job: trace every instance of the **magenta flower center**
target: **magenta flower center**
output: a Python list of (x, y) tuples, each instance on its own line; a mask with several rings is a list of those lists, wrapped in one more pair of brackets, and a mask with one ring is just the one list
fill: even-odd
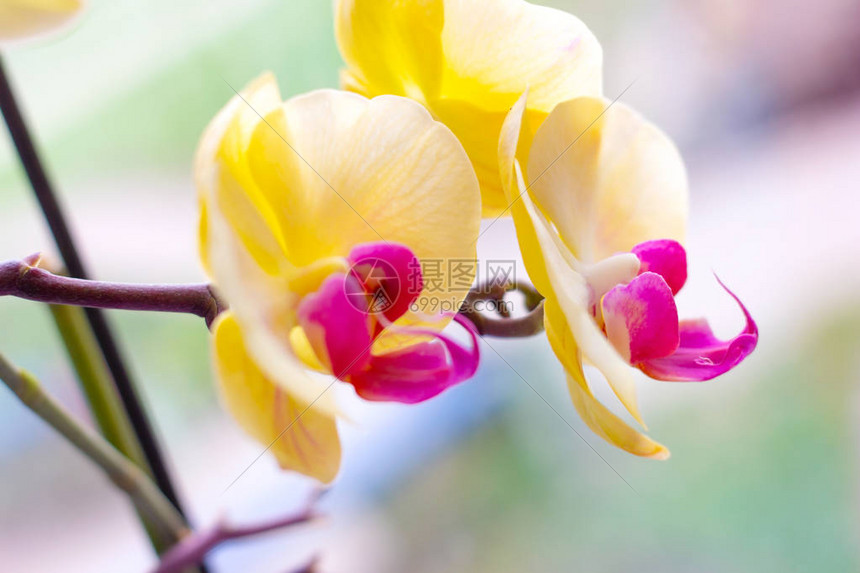
[[(438, 330), (396, 325), (397, 321), (406, 314), (423, 289), (420, 261), (408, 247), (397, 244), (381, 242), (363, 244), (353, 249), (348, 256), (350, 267), (349, 273), (334, 273), (325, 279), (319, 289), (302, 300), (297, 311), (299, 320), (317, 357), (336, 377), (353, 385), (359, 395), (368, 400), (397, 401), (411, 403), (423, 401), (473, 376), (478, 364), (477, 336), (471, 323), (455, 315), (454, 320), (467, 331), (472, 341), (468, 348)], [(400, 335), (385, 340), (392, 340), (393, 348), (380, 349), (380, 339), (388, 333)]]
[(604, 294), (592, 307), (592, 311), (610, 342), (626, 360), (653, 378), (671, 381), (702, 381), (716, 377), (734, 368), (750, 354), (757, 344), (758, 330), (748, 311), (734, 294), (726, 289), (737, 302), (746, 317), (745, 329), (737, 336), (727, 341), (717, 339), (704, 319), (679, 321), (674, 297), (683, 287), (687, 277), (686, 251), (679, 243), (669, 240), (656, 240), (637, 245), (632, 251), (640, 261), (639, 275), (626, 284), (619, 284)]

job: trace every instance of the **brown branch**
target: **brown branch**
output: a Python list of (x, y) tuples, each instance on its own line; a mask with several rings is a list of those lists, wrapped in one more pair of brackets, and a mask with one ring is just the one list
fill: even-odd
[[(254, 536), (307, 523), (318, 517), (313, 507), (323, 491), (314, 493), (303, 509), (295, 514), (251, 526), (232, 526), (223, 521), (218, 523), (210, 529), (190, 534), (178, 544), (164, 554), (159, 564), (153, 573), (178, 573), (191, 566), (201, 563), (207, 553), (219, 545), (228, 541)], [(306, 567), (301, 571), (309, 571), (313, 570)], [(313, 562), (308, 566), (313, 567)]]
[(35, 256), (21, 261), (0, 262), (0, 296), (11, 296), (44, 303), (92, 308), (181, 313), (187, 313), (202, 317), (210, 326), (215, 317), (227, 307), (219, 300), (210, 285), (204, 284), (178, 285), (140, 285), (76, 279), (54, 274), (38, 266), (39, 259)]
[[(523, 283), (514, 284), (498, 284), (480, 285), (472, 289), (466, 298), (459, 313), (472, 322), (479, 334), (483, 336), (490, 336), (502, 338), (519, 338), (533, 336), (543, 331), (543, 297), (530, 285)], [(527, 310), (526, 314), (514, 317), (510, 316), (507, 306), (503, 304), (507, 293), (515, 290), (524, 295)], [(481, 308), (481, 303), (489, 303), (501, 318), (494, 318)]]

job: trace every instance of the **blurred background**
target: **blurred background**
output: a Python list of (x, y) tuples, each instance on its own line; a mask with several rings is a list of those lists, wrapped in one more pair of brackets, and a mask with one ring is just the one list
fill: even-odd
[[(213, 572), (283, 573), (318, 553), (323, 572), (339, 573), (684, 572), (854, 571), (860, 569), (860, 475), (860, 224), (860, 4), (853, 0), (673, 0), (570, 0), (549, 3), (582, 17), (605, 46), (606, 94), (613, 98), (635, 80), (623, 99), (668, 131), (681, 145), (691, 176), (691, 279), (679, 298), (683, 314), (711, 317), (718, 334), (732, 336), (742, 325), (742, 316), (713, 280), (713, 270), (747, 303), (762, 330), (759, 349), (744, 365), (716, 382), (681, 385), (641, 379), (641, 402), (652, 436), (669, 446), (674, 456), (667, 463), (636, 459), (608, 446), (588, 431), (568, 401), (562, 372), (543, 337), (515, 343), (492, 341), (485, 354), (479, 377), (420, 407), (360, 405), (344, 430), (346, 451), (343, 473), (325, 502), (326, 522), (298, 533), (287, 532), (221, 548), (210, 559)], [(333, 38), (331, 3), (326, 0), (168, 1), (97, 0), (75, 29), (49, 41), (17, 47), (5, 54), (10, 73), (69, 211), (88, 262), (99, 278), (122, 281), (179, 282), (203, 280), (195, 252), (196, 206), (189, 166), (198, 137), (211, 117), (238, 89), (264, 69), (276, 72), (285, 96), (336, 84), (340, 61)], [(167, 449), (176, 481), (196, 523), (207, 524), (222, 515), (241, 522), (282, 514), (300, 503), (313, 484), (280, 472), (268, 455), (251, 465), (262, 448), (244, 436), (220, 407), (209, 367), (207, 330), (199, 319), (181, 316), (112, 313), (126, 352)], [(0, 561), (3, 572), (142, 572), (155, 561), (129, 506), (94, 469), (2, 391), (0, 395)], [(0, 347), (13, 361), (37, 374), (56, 396), (83, 418), (88, 415), (47, 310), (33, 303), (0, 298)], [(0, 261), (53, 248), (4, 130), (0, 139)], [(516, 250), (510, 222), (495, 224), (479, 245), (483, 257), (507, 257)]]

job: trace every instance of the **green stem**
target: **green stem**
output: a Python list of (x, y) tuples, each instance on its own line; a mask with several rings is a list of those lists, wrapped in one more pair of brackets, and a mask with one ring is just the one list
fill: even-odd
[(141, 447), (125, 414), (102, 355), (97, 346), (83, 310), (77, 307), (50, 305), (50, 309), (89, 406), (92, 415), (104, 437), (116, 448), (141, 468), (148, 468)]
[[(90, 411), (101, 433), (110, 444), (145, 472), (151, 476), (148, 464), (136, 435), (127, 417), (103, 357), (83, 310), (79, 307), (48, 305), (76, 374)], [(144, 514), (138, 511), (141, 521), (152, 544), (157, 553), (162, 554), (173, 546), (173, 541), (162, 534), (156, 524)]]
[(79, 423), (43, 390), (37, 380), (27, 373), (16, 369), (0, 354), (0, 378), (13, 392), (21, 402), (99, 467), (116, 486), (127, 493), (137, 509), (155, 528), (160, 539), (173, 546), (187, 533), (183, 518), (143, 471), (97, 434)]

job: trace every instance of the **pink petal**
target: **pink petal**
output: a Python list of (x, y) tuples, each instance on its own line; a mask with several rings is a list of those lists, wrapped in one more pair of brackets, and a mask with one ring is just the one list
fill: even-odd
[(477, 332), (468, 320), (456, 314), (455, 321), (467, 330), (471, 338), (471, 348), (466, 348), (450, 338), (436, 331), (414, 328), (402, 329), (416, 335), (426, 335), (434, 337), (432, 341), (419, 343), (395, 352), (372, 356), (368, 367), (365, 371), (353, 374), (349, 380), (361, 398), (372, 401), (393, 401), (412, 404), (430, 399), (450, 387), (471, 378), (477, 370), (479, 359)]
[(684, 285), (687, 278), (687, 264), (685, 248), (677, 242), (672, 240), (655, 240), (642, 243), (633, 248), (631, 252), (639, 258), (641, 263), (640, 274), (647, 272), (657, 273), (663, 277), (671, 289), (673, 294), (677, 294)]
[(418, 297), (423, 289), (423, 281), (419, 260), (409, 248), (397, 243), (377, 242), (359, 245), (350, 252), (348, 259), (351, 265), (351, 274), (356, 277), (370, 296), (370, 304), (369, 313), (374, 314), (382, 314), (388, 322), (394, 322), (404, 314)]
[(661, 275), (651, 272), (647, 272), (637, 277), (627, 285), (619, 285), (610, 290), (602, 299), (603, 316), (607, 337), (623, 357), (635, 365), (645, 360), (669, 356), (679, 347), (679, 336), (678, 313), (671, 290)]
[(327, 277), (317, 291), (303, 298), (297, 310), (298, 319), (319, 359), (328, 365), (334, 375), (342, 380), (350, 374), (365, 367), (370, 360), (371, 338), (367, 308), (367, 296), (358, 280), (354, 276), (338, 273)]
[(756, 348), (758, 337), (757, 326), (748, 311), (738, 298), (720, 281), (721, 286), (735, 299), (745, 315), (746, 325), (743, 331), (737, 336), (727, 341), (722, 341), (716, 338), (706, 320), (700, 319), (683, 321), (680, 326), (680, 345), (675, 353), (667, 357), (648, 360), (638, 365), (646, 374), (655, 379), (667, 381), (705, 381), (724, 374), (738, 365)]

